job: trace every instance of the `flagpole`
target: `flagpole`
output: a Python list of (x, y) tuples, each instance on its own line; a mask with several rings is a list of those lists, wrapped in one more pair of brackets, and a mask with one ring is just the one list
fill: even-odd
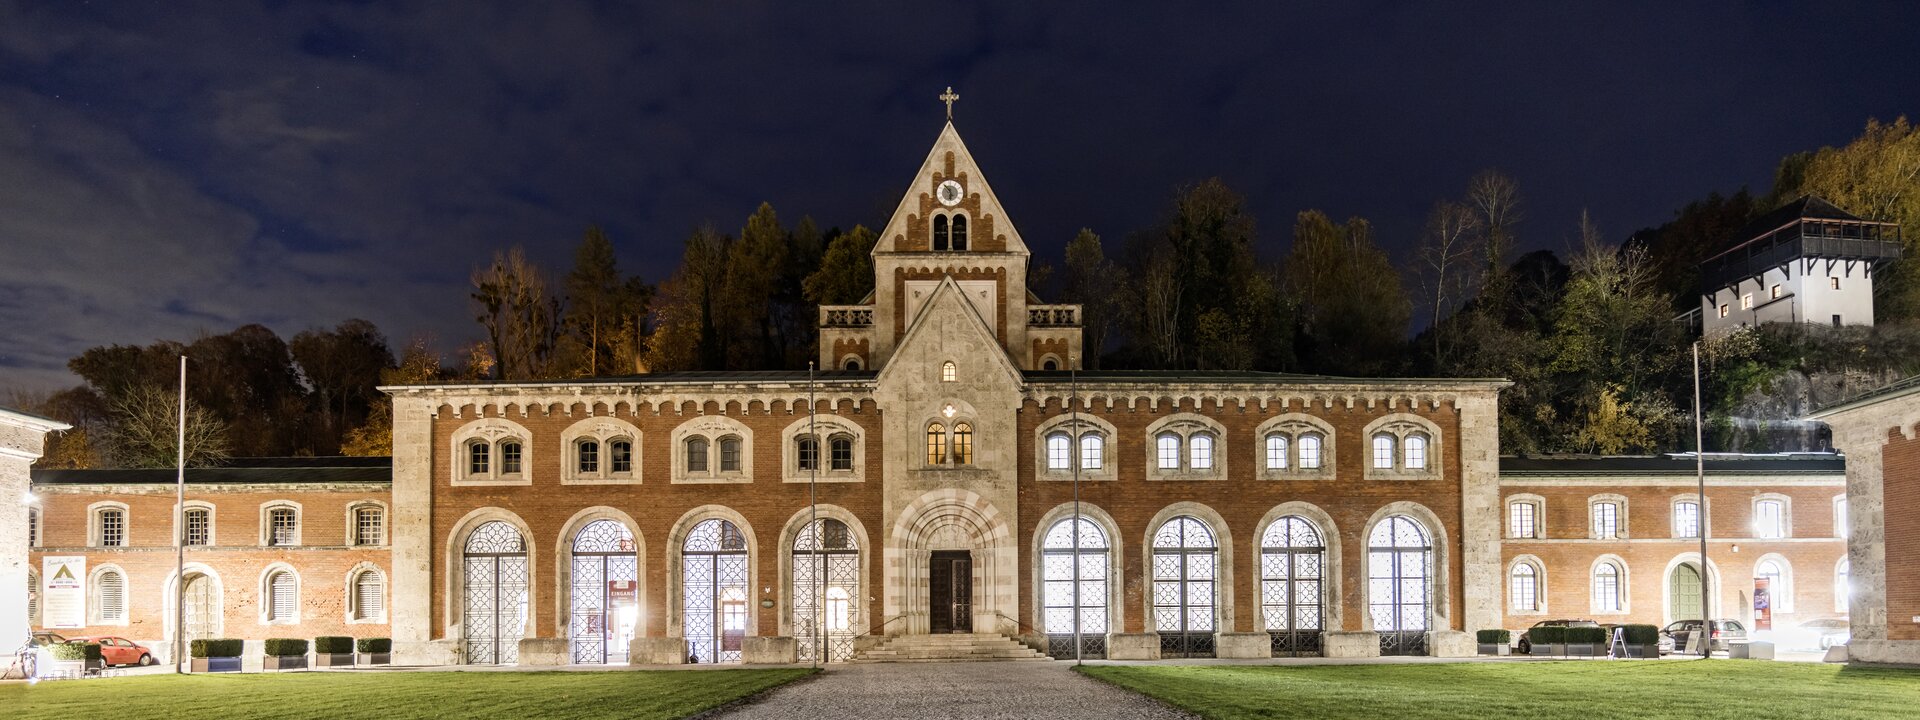
[(176, 571), (175, 576), (175, 632), (173, 652), (175, 674), (181, 673), (186, 652), (186, 633), (184, 625), (184, 550), (186, 543), (184, 492), (187, 357), (183, 354), (180, 358), (179, 397), (177, 429), (176, 501), (175, 516)]
[(1699, 632), (1702, 637), (1702, 659), (1711, 658), (1712, 621), (1710, 607), (1710, 584), (1708, 578), (1707, 536), (1708, 528), (1708, 504), (1705, 496), (1703, 422), (1701, 411), (1701, 387), (1699, 353), (1699, 340), (1693, 343), (1692, 351), (1694, 390), (1694, 413), (1696, 436), (1697, 526), (1699, 537), (1702, 625)]
[(808, 561), (813, 564), (814, 586), (814, 605), (812, 634), (815, 647), (812, 656), (812, 664), (816, 669), (826, 648), (823, 623), (826, 612), (823, 593), (823, 574), (826, 569), (823, 555), (825, 534), (818, 525), (817, 488), (817, 477), (822, 451), (826, 449), (819, 441), (816, 426), (815, 362), (810, 360), (808, 369), (809, 413), (809, 436), (814, 445), (815, 457), (810, 466), (809, 487), (810, 520), (807, 531), (814, 534), (814, 552)]
[(1077, 371), (1075, 359), (1069, 354), (1068, 361), (1070, 376), (1070, 396), (1069, 401), (1071, 436), (1073, 440), (1070, 457), (1072, 470), (1073, 508), (1072, 537), (1073, 617), (1076, 666), (1083, 665), (1083, 643), (1081, 635), (1080, 594), (1080, 554), (1079, 531), (1082, 520), (1080, 504), (1080, 468), (1084, 458), (1081, 443), (1082, 430), (1078, 422), (1077, 411)]

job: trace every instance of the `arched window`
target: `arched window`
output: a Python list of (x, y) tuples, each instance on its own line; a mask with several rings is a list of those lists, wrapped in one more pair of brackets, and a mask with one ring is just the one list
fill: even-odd
[(1042, 362), (1042, 369), (1048, 371), (1053, 371), (1058, 369), (1058, 363), (1052, 358), (1048, 358)]
[(1849, 578), (1850, 568), (1850, 559), (1842, 558), (1836, 566), (1834, 582), (1835, 612), (1849, 612), (1851, 591)]
[(745, 537), (733, 523), (717, 518), (703, 521), (693, 527), (682, 544), (682, 571), (684, 630), (690, 661), (697, 663), (740, 662), (747, 621), (748, 559)]
[(1848, 498), (1844, 495), (1840, 495), (1833, 500), (1834, 512), (1834, 536), (1843, 539), (1848, 538), (1850, 530), (1848, 522)]
[(1047, 461), (1049, 470), (1066, 470), (1070, 469), (1072, 450), (1072, 441), (1066, 432), (1059, 432), (1047, 436)]
[(1425, 638), (1431, 612), (1431, 574), (1432, 546), (1427, 531), (1419, 522), (1405, 515), (1395, 515), (1385, 519), (1375, 526), (1369, 537), (1369, 566), (1368, 602), (1373, 628), (1380, 638), (1382, 655), (1420, 655), (1426, 652)]
[(1321, 467), (1321, 458), (1322, 440), (1320, 436), (1315, 434), (1302, 435), (1298, 440), (1299, 465), (1302, 470), (1315, 470)]
[(639, 612), (636, 542), (632, 533), (624, 524), (608, 518), (587, 522), (572, 539), (569, 633), (572, 662), (577, 664), (628, 663), (629, 643), (637, 624)]
[(1288, 439), (1284, 434), (1275, 433), (1267, 436), (1265, 445), (1266, 467), (1271, 470), (1283, 470), (1289, 467), (1288, 448)]
[(1673, 536), (1679, 538), (1692, 538), (1699, 537), (1701, 532), (1700, 522), (1701, 518), (1699, 502), (1691, 500), (1682, 500), (1673, 503), (1672, 526)]
[(1754, 577), (1756, 581), (1765, 580), (1766, 584), (1767, 597), (1774, 612), (1789, 612), (1792, 606), (1788, 575), (1778, 561), (1767, 559), (1755, 564)]
[(1539, 612), (1537, 570), (1529, 563), (1521, 562), (1514, 565), (1509, 577), (1509, 612)]
[(945, 251), (950, 250), (949, 218), (945, 215), (934, 215), (932, 222), (932, 251)]
[(953, 452), (954, 462), (959, 465), (970, 465), (973, 461), (973, 430), (970, 424), (962, 422), (954, 426)]
[(1372, 466), (1377, 469), (1392, 469), (1394, 465), (1394, 454), (1395, 438), (1390, 434), (1382, 433), (1375, 435), (1372, 439)]
[(1099, 433), (1089, 432), (1080, 436), (1080, 458), (1081, 468), (1087, 470), (1102, 470), (1104, 463), (1104, 439)]
[(1164, 470), (1177, 470), (1180, 466), (1180, 436), (1174, 433), (1162, 433), (1156, 438), (1157, 454), (1157, 468)]
[(517, 650), (527, 621), (528, 567), (524, 538), (511, 524), (496, 520), (481, 524), (470, 533), (463, 547), (463, 612), (461, 626), (463, 634), (465, 662), (476, 664), (511, 664), (517, 662)]
[(363, 571), (356, 575), (351, 585), (350, 601), (352, 602), (351, 615), (352, 620), (364, 622), (378, 622), (384, 618), (384, 579), (379, 572), (370, 569)]
[(477, 440), (468, 443), (468, 474), (474, 476), (485, 476), (491, 473), (491, 448), (486, 442)]
[(853, 471), (853, 439), (845, 435), (835, 435), (829, 439), (830, 457), (830, 468), (835, 471)]
[(819, 457), (817, 440), (811, 436), (803, 436), (796, 439), (796, 459), (799, 471), (811, 471), (819, 469)]
[(97, 603), (96, 624), (124, 624), (127, 620), (125, 578), (116, 568), (101, 572), (96, 578), (96, 597)]
[(964, 215), (955, 215), (952, 219), (952, 251), (964, 251), (968, 250), (967, 219)]
[(1209, 470), (1213, 468), (1214, 450), (1214, 444), (1212, 435), (1202, 433), (1197, 433), (1189, 437), (1190, 470)]
[(847, 358), (843, 366), (845, 370), (853, 371), (857, 371), (861, 369), (861, 364), (859, 358)]
[(1213, 656), (1214, 652), (1215, 612), (1218, 547), (1212, 530), (1202, 520), (1189, 516), (1179, 516), (1168, 521), (1156, 531), (1152, 543), (1154, 629), (1160, 634), (1162, 658)]
[(189, 546), (205, 546), (211, 543), (211, 510), (203, 507), (192, 507), (185, 510), (184, 517), (185, 522), (184, 543)]
[(928, 426), (926, 435), (927, 461), (928, 465), (944, 465), (947, 460), (946, 444), (947, 440), (945, 426), (937, 422)]
[(289, 623), (297, 621), (298, 600), (296, 579), (290, 571), (274, 571), (267, 579), (268, 601), (267, 622)]
[(690, 473), (704, 473), (708, 471), (709, 463), (709, 443), (705, 438), (699, 437), (686, 439), (686, 471)]
[(582, 474), (595, 474), (599, 472), (600, 464), (600, 444), (594, 440), (583, 440), (577, 444), (577, 471)]
[(1407, 436), (1403, 441), (1404, 449), (1403, 457), (1405, 468), (1411, 470), (1422, 470), (1426, 468), (1427, 460), (1427, 440), (1425, 436), (1416, 434)]
[(1785, 504), (1782, 500), (1764, 499), (1756, 502), (1754, 506), (1754, 531), (1757, 538), (1774, 539), (1787, 537)]
[(950, 360), (942, 364), (941, 375), (942, 382), (956, 382), (956, 364)]
[(625, 439), (615, 439), (608, 443), (610, 471), (615, 474), (627, 474), (633, 471), (632, 459), (632, 442)]
[(1610, 562), (1603, 562), (1595, 567), (1592, 580), (1593, 611), (1611, 613), (1622, 611), (1622, 590), (1620, 582), (1620, 569)]
[[(1044, 536), (1042, 544), (1043, 630), (1048, 635), (1048, 655), (1062, 659), (1081, 657), (1104, 657), (1106, 653), (1105, 635), (1108, 629), (1109, 542), (1106, 534), (1095, 522), (1083, 517), (1068, 517), (1053, 523)], [(1077, 653), (1073, 643), (1076, 626), (1081, 636), (1081, 645)]]
[(1325, 545), (1320, 530), (1310, 521), (1300, 516), (1285, 516), (1271, 523), (1263, 533), (1261, 558), (1262, 604), (1265, 628), (1269, 634), (1273, 655), (1283, 657), (1320, 655), (1323, 611), (1323, 589), (1325, 558)]
[(720, 454), (720, 472), (739, 472), (741, 468), (741, 441), (739, 437), (722, 437), (719, 442)]
[(522, 473), (522, 446), (518, 441), (508, 440), (500, 443), (500, 471), (502, 475), (516, 475)]
[(298, 511), (291, 507), (275, 507), (268, 510), (269, 529), (266, 544), (270, 546), (293, 546), (299, 543)]
[[(846, 661), (852, 658), (858, 607), (850, 600), (860, 592), (861, 570), (859, 548), (849, 527), (837, 518), (820, 518), (803, 527), (795, 537), (791, 560), (793, 631), (798, 641), (800, 661), (811, 661), (817, 658), (832, 662)], [(826, 653), (819, 655), (823, 631)]]
[(362, 506), (354, 510), (355, 527), (354, 532), (354, 545), (385, 545), (384, 520), (384, 510), (377, 506)]

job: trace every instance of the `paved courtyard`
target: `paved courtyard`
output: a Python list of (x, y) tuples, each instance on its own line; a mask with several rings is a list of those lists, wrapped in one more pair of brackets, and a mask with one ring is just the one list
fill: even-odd
[(717, 715), (729, 719), (780, 718), (893, 719), (932, 720), (942, 718), (1193, 718), (1153, 700), (1074, 673), (1070, 662), (973, 662), (969, 663), (908, 663), (834, 666), (815, 677), (785, 686)]

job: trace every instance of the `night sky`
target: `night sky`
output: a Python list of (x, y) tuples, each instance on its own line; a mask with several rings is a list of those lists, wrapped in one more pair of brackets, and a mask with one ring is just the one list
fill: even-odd
[(622, 268), (656, 282), (672, 271), (689, 230), (707, 221), (730, 233), (764, 199), (790, 224), (806, 213), (823, 226), (882, 225), (941, 127), (943, 87), (960, 93), (955, 121), (1029, 245), (1050, 258), (1084, 225), (1117, 242), (1158, 218), (1175, 186), (1218, 175), (1248, 197), (1269, 259), (1287, 252), (1293, 213), (1310, 208), (1373, 219), (1382, 243), (1403, 254), (1434, 201), (1459, 196), (1472, 173), (1493, 166), (1517, 178), (1525, 197), (1524, 248), (1565, 248), (1582, 207), (1613, 238), (1668, 220), (1678, 207), (1711, 191), (1765, 190), (1782, 154), (1848, 142), (1870, 118), (1920, 113), (1920, 74), (1913, 57), (1920, 7), (1907, 2), (1836, 8), (1663, 3), (1570, 10), (1539, 5), (1344, 3), (1288, 11), (1200, 12), (1192, 4), (878, 3), (829, 11), (814, 3), (482, 3), (0, 2), (0, 388), (49, 389), (73, 383), (64, 362), (90, 345), (182, 339), (261, 321), (285, 335), (359, 316), (378, 322), (396, 345), (428, 332), (446, 349), (475, 337), (466, 277), (498, 248), (520, 244), (553, 273), (564, 272), (585, 225), (602, 224), (620, 248)]

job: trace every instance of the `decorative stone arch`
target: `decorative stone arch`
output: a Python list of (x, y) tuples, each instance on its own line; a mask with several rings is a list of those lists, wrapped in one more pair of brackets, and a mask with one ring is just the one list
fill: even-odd
[[(1666, 563), (1661, 573), (1660, 580), (1662, 601), (1661, 614), (1663, 626), (1676, 620), (1672, 612), (1673, 603), (1671, 578), (1677, 567), (1684, 563), (1694, 565), (1697, 569), (1700, 564), (1700, 554), (1696, 551), (1677, 554)], [(1722, 608), (1722, 591), (1720, 571), (1716, 563), (1709, 559), (1702, 571), (1705, 575), (1708, 587), (1707, 603), (1711, 617), (1719, 618), (1724, 615)]]
[[(88, 571), (86, 585), (86, 608), (85, 617), (88, 625), (121, 627), (129, 626), (134, 596), (131, 577), (127, 571), (116, 563), (102, 563)], [(116, 619), (107, 619), (101, 613), (103, 605), (101, 577), (111, 572), (117, 575), (120, 583), (121, 599), (120, 616)]]
[[(382, 568), (370, 561), (361, 561), (348, 570), (344, 577), (343, 610), (343, 622), (350, 625), (359, 624), (386, 624), (390, 615), (391, 584), (389, 576)], [(355, 618), (360, 611), (357, 585), (361, 578), (369, 573), (379, 578), (381, 585), (381, 605), (377, 615), (365, 618)]]
[(863, 369), (864, 365), (864, 361), (861, 355), (857, 353), (844, 353), (836, 364), (836, 369), (852, 371), (859, 371)]
[[(212, 607), (208, 608), (213, 627), (213, 637), (224, 637), (226, 610), (223, 579), (213, 567), (201, 562), (186, 562), (182, 569), (187, 576), (199, 575), (212, 584), (210, 593), (213, 599)], [(167, 638), (168, 654), (172, 654), (172, 645), (178, 632), (177, 619), (182, 614), (176, 609), (180, 591), (178, 587), (181, 575), (169, 567), (163, 583), (163, 637)]]
[[(1035, 477), (1041, 480), (1073, 480), (1072, 468), (1081, 461), (1080, 439), (1088, 432), (1096, 433), (1101, 437), (1102, 447), (1101, 467), (1097, 469), (1080, 468), (1079, 480), (1109, 481), (1117, 478), (1118, 456), (1114, 450), (1118, 439), (1118, 432), (1111, 423), (1088, 412), (1077, 413), (1064, 412), (1044, 419), (1033, 435), (1034, 447)], [(1049, 469), (1047, 437), (1058, 432), (1066, 432), (1070, 439), (1070, 464), (1068, 469)]]
[[(1546, 564), (1541, 558), (1532, 554), (1522, 554), (1516, 556), (1506, 564), (1502, 577), (1502, 605), (1509, 616), (1543, 616), (1549, 614), (1549, 583), (1547, 579)], [(1534, 572), (1535, 584), (1534, 592), (1535, 600), (1535, 609), (1517, 608), (1512, 605), (1512, 578), (1515, 570), (1523, 565), (1531, 568)]]
[[(671, 483), (752, 483), (754, 469), (753, 454), (754, 441), (751, 429), (737, 419), (721, 415), (703, 415), (684, 421), (671, 432)], [(689, 471), (687, 443), (696, 437), (707, 441), (707, 463), (705, 472)], [(722, 471), (721, 452), (722, 441), (730, 437), (740, 440), (740, 469), (736, 471)]]
[[(1629, 538), (1629, 526), (1630, 509), (1628, 497), (1617, 493), (1601, 493), (1590, 496), (1587, 501), (1587, 520), (1588, 528), (1587, 537), (1591, 539), (1610, 539), (1625, 540)], [(1595, 508), (1604, 503), (1611, 503), (1616, 507), (1617, 515), (1615, 519), (1614, 537), (1609, 538), (1601, 538), (1595, 516)]]
[[(1606, 553), (1598, 556), (1591, 562), (1587, 573), (1589, 606), (1589, 613), (1593, 615), (1629, 615), (1631, 611), (1631, 591), (1630, 566), (1621, 556), (1611, 553)], [(1606, 610), (1599, 606), (1594, 588), (1600, 568), (1604, 565), (1611, 565), (1617, 572), (1617, 590), (1619, 605), (1617, 610)]]
[[(1227, 434), (1224, 426), (1212, 418), (1193, 412), (1179, 412), (1160, 419), (1148, 426), (1144, 437), (1147, 477), (1151, 480), (1213, 480), (1226, 478), (1228, 461), (1230, 454), (1227, 450)], [(1169, 432), (1180, 437), (1179, 456), (1179, 469), (1160, 469), (1158, 459), (1158, 438)], [(1211, 469), (1198, 470), (1191, 467), (1191, 449), (1193, 437), (1203, 433), (1211, 437), (1213, 444)]]
[[(584, 418), (570, 425), (561, 432), (557, 456), (561, 458), (560, 478), (562, 484), (641, 484), (643, 435), (640, 429), (628, 421), (612, 416), (593, 416)], [(626, 440), (631, 446), (630, 470), (616, 474), (612, 468), (611, 441)], [(593, 472), (581, 472), (579, 466), (579, 443), (590, 440), (598, 444), (597, 470)]]
[(758, 636), (761, 597), (752, 597), (752, 590), (764, 588), (759, 583), (759, 564), (761, 560), (757, 538), (751, 525), (741, 513), (724, 505), (710, 504), (693, 508), (685, 513), (675, 522), (666, 540), (667, 616), (666, 635), (673, 638), (684, 638), (684, 580), (682, 576), (684, 544), (692, 529), (700, 523), (710, 519), (720, 519), (731, 523), (741, 532), (747, 557), (747, 578), (749, 597), (746, 605), (748, 614), (745, 637)]
[(928, 566), (934, 550), (970, 550), (973, 556), (973, 614), (975, 631), (1017, 635), (1018, 553), (1009, 517), (983, 496), (969, 490), (951, 487), (928, 491), (901, 508), (891, 529), (883, 558), (889, 574), (885, 608), (888, 615), (906, 618), (900, 633), (924, 634), (930, 631), (928, 608)]
[[(1318, 506), (1304, 501), (1288, 501), (1275, 506), (1267, 512), (1257, 524), (1250, 543), (1255, 557), (1254, 568), (1262, 567), (1259, 556), (1264, 548), (1264, 540), (1267, 530), (1272, 524), (1285, 517), (1298, 516), (1311, 522), (1321, 535), (1325, 551), (1321, 578), (1322, 630), (1327, 631), (1338, 631), (1344, 628), (1343, 557), (1341, 534), (1332, 516)], [(1250, 580), (1251, 598), (1262, 598), (1263, 572), (1255, 572)], [(1265, 628), (1264, 618), (1265, 606), (1262, 602), (1254, 609), (1255, 630)]]
[[(1254, 436), (1252, 465), (1261, 479), (1332, 479), (1335, 475), (1335, 432), (1332, 426), (1317, 416), (1296, 412), (1287, 412), (1266, 420), (1257, 427)], [(1320, 446), (1319, 467), (1311, 469), (1301, 468), (1299, 444), (1301, 437), (1318, 435)], [(1268, 438), (1277, 433), (1288, 441), (1285, 453), (1286, 467), (1282, 469), (1269, 468), (1267, 446)]]
[(1769, 595), (1773, 610), (1776, 614), (1794, 612), (1797, 604), (1795, 600), (1798, 588), (1794, 567), (1791, 562), (1784, 554), (1777, 552), (1769, 552), (1756, 559), (1753, 565), (1752, 579), (1758, 579), (1760, 565), (1771, 560), (1780, 570), (1780, 587), (1769, 587)]
[[(1429, 420), (1417, 414), (1401, 412), (1385, 415), (1368, 424), (1361, 435), (1364, 475), (1368, 479), (1404, 479), (1408, 480), (1437, 479), (1441, 477), (1444, 458), (1441, 452), (1443, 445), (1439, 427)], [(1373, 445), (1375, 436), (1391, 436), (1394, 440), (1391, 468), (1376, 468)], [(1409, 438), (1424, 437), (1425, 455), (1423, 468), (1408, 468), (1407, 463), (1407, 450)]]
[[(568, 638), (572, 607), (572, 562), (575, 536), (590, 523), (600, 520), (612, 520), (622, 525), (632, 535), (635, 544), (636, 584), (639, 611), (642, 617), (647, 616), (646, 595), (645, 542), (637, 523), (627, 512), (608, 506), (593, 506), (579, 510), (562, 524), (554, 545), (556, 602), (553, 629), (555, 638)], [(638, 623), (635, 627), (636, 638), (644, 635), (645, 623)]]
[[(1500, 508), (1502, 529), (1501, 537), (1507, 539), (1530, 540), (1546, 539), (1548, 535), (1545, 523), (1546, 513), (1546, 501), (1544, 497), (1534, 493), (1513, 493), (1504, 497)], [(1518, 504), (1531, 504), (1534, 508), (1532, 535), (1523, 536), (1518, 534), (1519, 530), (1515, 527), (1512, 506)]]
[[(1446, 529), (1439, 516), (1420, 503), (1409, 501), (1394, 501), (1380, 508), (1367, 521), (1359, 538), (1363, 544), (1361, 573), (1362, 587), (1368, 587), (1367, 579), (1372, 577), (1370, 540), (1376, 526), (1389, 517), (1403, 515), (1415, 520), (1427, 531), (1433, 552), (1428, 572), (1432, 582), (1429, 594), (1430, 604), (1428, 632), (1451, 630), (1451, 550)], [(1363, 611), (1361, 615), (1361, 630), (1374, 631), (1371, 611)], [(1363, 608), (1371, 604), (1371, 596), (1362, 597)]]
[[(1110, 514), (1095, 504), (1083, 501), (1079, 505), (1079, 514), (1098, 527), (1108, 538), (1108, 633), (1121, 633), (1124, 627), (1125, 587), (1127, 580), (1124, 537), (1118, 524)], [(1074, 515), (1074, 503), (1066, 502), (1056, 506), (1040, 516), (1034, 528), (1029, 549), (1032, 559), (1030, 606), (1032, 612), (1028, 613), (1028, 624), (1037, 630), (1044, 630), (1044, 569), (1042, 561), (1046, 534), (1057, 523)]]
[(527, 564), (527, 631), (532, 631), (537, 625), (539, 596), (536, 590), (540, 563), (536, 562), (537, 541), (528, 524), (512, 511), (493, 506), (475, 508), (453, 524), (446, 539), (444, 559), (447, 569), (442, 596), (445, 637), (459, 643), (464, 636), (464, 553), (466, 541), (475, 529), (488, 522), (501, 521), (513, 527), (519, 534), (526, 550)]
[[(453, 485), (530, 485), (535, 452), (531, 441), (533, 436), (525, 427), (511, 420), (496, 416), (475, 419), (456, 429), (451, 435), (449, 448), (450, 476)], [(511, 440), (520, 444), (520, 472), (512, 474), (502, 473), (501, 443)], [(482, 475), (469, 472), (468, 446), (482, 443), (489, 447), (488, 472)]]
[(1779, 539), (1795, 537), (1793, 500), (1791, 496), (1776, 492), (1765, 492), (1753, 496), (1749, 504), (1750, 516), (1749, 532), (1751, 537), (1765, 539), (1756, 526), (1759, 516), (1759, 509), (1763, 502), (1778, 502), (1781, 508)]
[[(1153, 516), (1140, 539), (1143, 556), (1143, 567), (1148, 568), (1142, 583), (1151, 583), (1151, 567), (1154, 555), (1154, 537), (1162, 526), (1177, 517), (1191, 516), (1206, 524), (1215, 537), (1217, 552), (1215, 585), (1216, 591), (1215, 620), (1216, 632), (1232, 632), (1235, 603), (1235, 581), (1233, 574), (1235, 551), (1229, 526), (1220, 514), (1207, 505), (1190, 501), (1179, 501), (1165, 507)], [(1150, 587), (1142, 594), (1143, 626), (1148, 632), (1153, 632), (1153, 594)]]
[[(856, 546), (860, 571), (859, 592), (853, 606), (856, 617), (851, 623), (858, 634), (872, 632), (873, 618), (869, 617), (867, 598), (871, 597), (872, 580), (870, 571), (875, 551), (866, 528), (855, 514), (840, 505), (824, 504), (816, 505), (819, 520), (834, 519), (846, 525)], [(780, 533), (777, 561), (779, 584), (775, 591), (777, 598), (778, 636), (793, 636), (792, 620), (794, 609), (794, 594), (801, 590), (793, 587), (793, 565), (792, 558), (796, 539), (801, 531), (814, 519), (812, 507), (799, 509), (786, 522)]]
[[(304, 606), (303, 596), (304, 582), (298, 570), (289, 563), (282, 561), (276, 561), (266, 566), (259, 574), (257, 582), (258, 602), (257, 615), (259, 624), (264, 626), (295, 625), (302, 623)], [(272, 614), (271, 582), (273, 578), (283, 573), (290, 577), (293, 583), (293, 611), (290, 617), (275, 618)]]
[[(802, 414), (780, 434), (783, 482), (804, 483), (816, 480), (820, 482), (864, 482), (867, 456), (866, 433), (862, 426), (843, 416), (829, 412), (809, 416)], [(830, 461), (831, 441), (837, 437), (848, 437), (852, 443), (852, 465), (850, 470), (833, 470)], [(798, 441), (808, 435), (810, 426), (816, 436), (816, 452), (817, 474), (799, 468)]]

